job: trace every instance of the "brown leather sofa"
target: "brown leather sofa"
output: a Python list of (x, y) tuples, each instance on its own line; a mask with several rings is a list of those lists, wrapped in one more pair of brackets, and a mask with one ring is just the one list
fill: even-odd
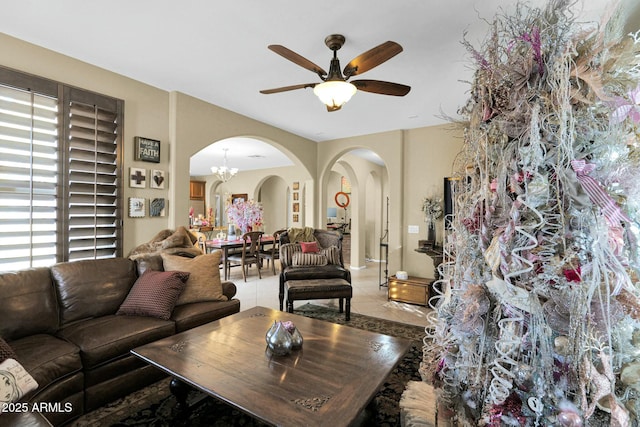
[(349, 270), (344, 267), (344, 262), (342, 252), (342, 234), (333, 230), (313, 229), (313, 235), (320, 248), (328, 248), (335, 245), (339, 250), (339, 263), (319, 266), (296, 266), (290, 265), (287, 261), (287, 256), (282, 252), (286, 251), (286, 245), (291, 243), (288, 231), (279, 235), (281, 270), (279, 280), (279, 309), (283, 310), (285, 291), (285, 282), (292, 280), (325, 279), (344, 279), (351, 284), (351, 275)]
[[(229, 301), (205, 301), (176, 306), (169, 321), (151, 317), (115, 315), (139, 275), (147, 266), (124, 258), (61, 263), (53, 266), (0, 274), (0, 337), (4, 338), (16, 353), (17, 359), (37, 382), (40, 387), (22, 398), (21, 402), (46, 402), (60, 405), (58, 410), (44, 414), (53, 425), (60, 425), (160, 379), (166, 374), (130, 355), (130, 349), (238, 312), (240, 308), (240, 301), (234, 298), (237, 289), (232, 282), (223, 282), (223, 292)], [(20, 414), (0, 413), (0, 425), (10, 425), (14, 416), (17, 423)]]

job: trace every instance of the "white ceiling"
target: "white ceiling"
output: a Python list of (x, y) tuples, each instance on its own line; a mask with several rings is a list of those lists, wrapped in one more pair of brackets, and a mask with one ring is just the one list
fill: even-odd
[[(179, 91), (318, 142), (391, 130), (417, 128), (444, 123), (443, 115), (456, 117), (456, 110), (465, 103), (472, 70), (470, 58), (460, 42), (466, 31), (468, 40), (477, 46), (486, 38), (490, 21), (497, 11), (513, 12), (516, 2), (512, 0), (450, 0), (437, 2), (425, 0), (327, 0), (320, 2), (277, 0), (212, 1), (208, 0), (112, 0), (106, 3), (81, 0), (15, 0), (0, 13), (0, 31), (10, 35), (146, 83), (167, 91)], [(267, 49), (268, 44), (282, 44), (328, 71), (331, 52), (324, 44), (324, 37), (335, 32), (346, 36), (346, 43), (338, 53), (343, 68), (354, 57), (388, 40), (396, 41), (405, 49), (397, 56), (358, 77), (396, 82), (412, 86), (411, 92), (403, 98), (359, 92), (340, 111), (329, 113), (309, 88), (264, 96), (258, 90), (319, 81), (318, 76)], [(609, 0), (587, 0), (577, 3), (575, 11), (584, 20), (598, 20)], [(629, 4), (629, 30), (640, 28), (640, 1), (626, 0)], [(221, 149), (220, 154), (206, 160), (221, 165)], [(542, 6), (545, 0), (532, 0), (530, 4)], [(232, 154), (229, 150), (229, 164), (233, 167)]]

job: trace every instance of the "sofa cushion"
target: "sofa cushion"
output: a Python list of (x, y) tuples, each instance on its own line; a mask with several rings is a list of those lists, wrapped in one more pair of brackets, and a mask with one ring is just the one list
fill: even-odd
[(89, 370), (94, 367), (114, 359), (128, 355), (130, 350), (137, 347), (174, 334), (175, 327), (173, 322), (150, 317), (106, 315), (96, 318), (74, 323), (62, 329), (58, 334), (62, 338), (78, 346), (84, 369)]
[(342, 278), (350, 282), (350, 272), (344, 268), (337, 265), (328, 264), (323, 266), (313, 266), (291, 267), (286, 269), (281, 272), (282, 278), (282, 283), (289, 280), (318, 279)]
[(112, 258), (114, 259), (86, 260), (60, 263), (50, 267), (60, 302), (62, 326), (66, 326), (75, 321), (115, 314), (129, 292), (137, 277), (134, 262), (125, 258)]
[[(0, 363), (0, 402), (16, 402), (29, 392), (34, 390), (39, 386), (33, 378), (17, 360), (10, 358)], [(3, 405), (0, 405), (0, 415), (3, 411)]]
[(40, 386), (39, 390), (44, 389), (63, 378), (67, 377), (82, 370), (82, 365), (80, 357), (80, 349), (75, 345), (51, 335), (39, 334), (24, 338), (11, 342), (19, 360), (25, 368), (34, 378)]
[(11, 358), (13, 359), (17, 359), (16, 353), (13, 349), (5, 340), (0, 337), (0, 363), (7, 359)]
[(155, 317), (166, 320), (169, 319), (179, 296), (185, 286), (185, 282), (189, 277), (189, 273), (178, 271), (154, 271), (148, 270), (141, 277), (137, 279), (126, 298), (116, 313), (118, 315), (130, 315)]
[(188, 258), (174, 255), (162, 254), (163, 262), (165, 271), (183, 271), (191, 273), (186, 283), (185, 289), (180, 295), (176, 304), (177, 306), (182, 305), (187, 303), (209, 301), (224, 301), (228, 298), (223, 294), (219, 268), (221, 255), (220, 250), (215, 252), (198, 256), (194, 258)]
[(56, 332), (59, 326), (59, 315), (55, 292), (52, 282), (49, 268), (42, 267), (13, 272), (0, 273), (0, 313), (2, 313), (2, 320), (0, 324), (0, 336), (10, 342), (16, 339), (35, 334), (46, 333), (52, 334)]
[(313, 253), (297, 252), (293, 254), (292, 261), (292, 267), (318, 266), (322, 266), (327, 265), (327, 256), (323, 254), (319, 253)]
[(212, 301), (193, 303), (176, 306), (171, 316), (171, 320), (175, 321), (176, 327), (176, 332), (181, 332), (222, 318), (240, 311), (240, 301), (236, 299), (232, 299), (228, 301)]

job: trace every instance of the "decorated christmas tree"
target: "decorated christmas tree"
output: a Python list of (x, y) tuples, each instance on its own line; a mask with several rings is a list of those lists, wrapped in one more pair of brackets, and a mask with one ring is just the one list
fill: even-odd
[(462, 109), (465, 145), (456, 162), (455, 214), (444, 245), (448, 252), (442, 265), (441, 295), (431, 301), (435, 309), (420, 373), (437, 388), (440, 422), (474, 426), (546, 426), (637, 425), (640, 412), (640, 290), (638, 272), (640, 185), (640, 33), (623, 35), (620, 11), (614, 8), (599, 23), (590, 25), (576, 20), (573, 1), (555, 0), (540, 10), (520, 3), (511, 16), (496, 16), (485, 44), (477, 48), (463, 40), (476, 65), (468, 102)]

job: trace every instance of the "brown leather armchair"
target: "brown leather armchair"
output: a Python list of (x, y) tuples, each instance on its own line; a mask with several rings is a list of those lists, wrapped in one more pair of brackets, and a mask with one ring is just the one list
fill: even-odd
[(318, 229), (314, 229), (313, 234), (320, 248), (325, 249), (335, 245), (338, 248), (339, 256), (338, 262), (319, 266), (293, 266), (290, 260), (290, 243), (288, 231), (279, 235), (280, 249), (280, 255), (281, 271), (279, 281), (279, 308), (283, 311), (285, 290), (285, 282), (292, 280), (325, 279), (344, 279), (351, 284), (351, 275), (349, 270), (344, 267), (342, 251), (342, 234), (336, 231)]

